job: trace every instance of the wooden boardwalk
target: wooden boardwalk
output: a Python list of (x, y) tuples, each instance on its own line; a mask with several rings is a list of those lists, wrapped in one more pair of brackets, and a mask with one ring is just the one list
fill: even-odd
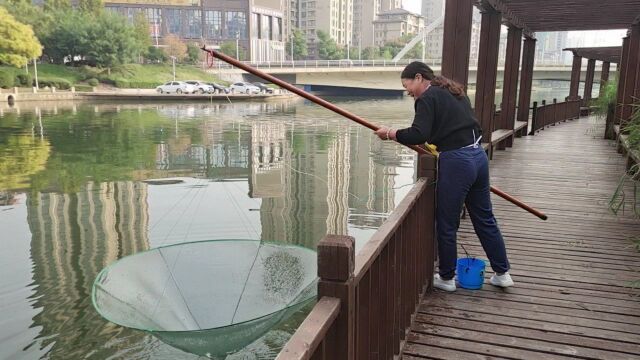
[[(640, 253), (633, 248), (629, 237), (640, 236), (640, 222), (628, 214), (615, 216), (608, 211), (607, 204), (625, 168), (625, 162), (611, 141), (602, 140), (603, 122), (591, 117), (559, 124), (530, 137), (517, 139), (515, 148), (496, 152), (491, 166), (493, 184), (546, 212), (550, 220), (543, 222), (494, 196), (495, 211), (505, 239), (516, 286), (505, 291), (487, 284), (491, 272), (488, 266), (484, 288), (476, 291), (459, 289), (453, 295), (437, 291), (426, 296), (417, 313), (404, 349), (402, 359), (490, 359), (497, 358), (520, 359), (640, 359), (640, 292), (631, 288), (631, 282), (640, 280)], [(462, 220), (459, 240), (472, 255), (486, 258), (472, 228), (470, 220)], [(459, 256), (464, 254), (459, 247)]]

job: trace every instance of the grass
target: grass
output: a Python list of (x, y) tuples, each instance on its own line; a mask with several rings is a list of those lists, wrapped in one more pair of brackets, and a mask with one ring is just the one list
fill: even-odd
[[(59, 78), (67, 80), (73, 85), (86, 84), (86, 80), (93, 78), (97, 78), (103, 83), (107, 83), (119, 87), (128, 88), (132, 87), (137, 88), (152, 88), (168, 81), (173, 80), (173, 69), (171, 64), (129, 64), (113, 68), (109, 74), (106, 69), (99, 69), (86, 66), (76, 67), (48, 64), (42, 64), (38, 66), (38, 79), (55, 78)], [(176, 65), (176, 80), (194, 80), (213, 81), (225, 83), (214, 76), (193, 65)], [(7, 66), (0, 66), (0, 72), (7, 72), (16, 75), (20, 73), (25, 73), (24, 68), (18, 68)], [(33, 67), (29, 66), (30, 75), (33, 75)]]

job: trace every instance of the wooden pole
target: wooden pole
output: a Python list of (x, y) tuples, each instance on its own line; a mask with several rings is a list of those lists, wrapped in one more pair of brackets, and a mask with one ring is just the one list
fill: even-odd
[(475, 0), (446, 0), (445, 6), (443, 42), (442, 61), (442, 67), (441, 71), (442, 75), (463, 85), (466, 90), (468, 83), (468, 78), (471, 36), (473, 8)]
[(570, 86), (570, 90), (569, 99), (571, 100), (575, 100), (579, 99), (578, 90), (579, 92), (579, 87), (582, 62), (582, 57), (574, 54), (572, 69)]
[[(209, 52), (212, 56), (248, 72), (265, 80), (281, 87), (339, 114), (364, 126), (374, 131), (378, 130), (379, 126), (373, 124), (364, 119), (333, 104), (321, 98), (307, 92), (292, 85), (269, 74), (263, 72), (237, 60), (220, 52), (203, 47), (202, 50)], [(542, 220), (546, 220), (547, 216), (540, 211), (524, 203), (518, 199), (500, 190), (491, 185), (491, 191), (495, 194), (523, 209), (533, 214)], [(414, 145), (404, 145), (422, 154), (430, 154), (427, 150), (422, 147)]]
[(589, 59), (588, 62), (587, 71), (585, 81), (584, 94), (583, 98), (584, 106), (588, 106), (588, 104), (592, 97), (591, 94), (593, 89), (593, 85), (595, 69), (595, 65), (596, 59)]
[[(524, 41), (522, 59), (522, 65), (520, 87), (518, 110), (518, 121), (525, 122), (529, 122), (529, 109), (531, 98), (532, 83), (535, 53), (536, 39), (527, 37)], [(524, 132), (526, 135), (526, 128)]]

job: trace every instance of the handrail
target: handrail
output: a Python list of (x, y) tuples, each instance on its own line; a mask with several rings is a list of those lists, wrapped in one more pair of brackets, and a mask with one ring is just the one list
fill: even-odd
[(286, 360), (291, 359), (308, 360), (312, 358), (317, 350), (321, 350), (322, 354), (318, 356), (323, 357), (324, 351), (323, 347), (325, 342), (324, 340), (328, 332), (333, 325), (340, 311), (340, 299), (332, 297), (322, 297), (316, 304), (292, 337), (278, 355), (276, 360)]

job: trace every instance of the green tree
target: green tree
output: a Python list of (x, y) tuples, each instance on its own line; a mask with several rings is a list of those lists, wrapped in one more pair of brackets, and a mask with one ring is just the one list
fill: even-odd
[(366, 48), (362, 50), (361, 58), (364, 60), (373, 60), (379, 57), (379, 48), (375, 47), (366, 47)]
[(245, 53), (244, 48), (240, 47), (237, 53), (236, 52), (236, 42), (234, 41), (229, 41), (222, 43), (220, 46), (220, 51), (225, 54), (232, 57), (236, 58), (237, 55), (239, 61), (245, 59)]
[(104, 0), (79, 0), (78, 3), (78, 9), (83, 12), (90, 13), (97, 15), (101, 13), (104, 8), (103, 1)]
[(328, 33), (327, 33), (318, 29), (317, 33), (318, 39), (318, 55), (321, 59), (330, 60), (335, 60), (343, 58), (343, 51), (338, 46), (335, 40), (330, 37)]
[(201, 56), (203, 52), (198, 46), (192, 43), (188, 43), (187, 46), (187, 58), (189, 62), (194, 64), (198, 62), (201, 58)]
[(0, 6), (4, 7), (9, 13), (15, 17), (17, 21), (31, 26), (39, 40), (42, 42), (43, 35), (48, 33), (52, 21), (52, 17), (50, 11), (44, 11), (39, 7), (33, 4), (31, 0), (0, 0)]
[(4, 7), (0, 7), (0, 63), (12, 65), (16, 67), (24, 67), (31, 58), (39, 57), (42, 53), (42, 47), (35, 35), (31, 27), (16, 20)]
[(67, 10), (71, 9), (71, 1), (69, 0), (45, 0), (44, 3), (44, 7), (43, 5), (44, 10), (50, 12), (60, 10)]
[[(293, 43), (293, 60), (299, 60), (303, 59), (308, 56), (308, 51), (307, 42), (304, 34), (300, 29), (296, 29), (292, 31)], [(292, 39), (289, 37), (286, 47), (286, 51), (290, 52)]]
[(94, 60), (96, 65), (102, 67), (106, 67), (109, 71), (112, 67), (130, 62), (147, 47), (142, 46), (136, 36), (134, 27), (127, 24), (125, 18), (119, 15), (109, 12), (103, 12), (97, 16), (94, 26), (88, 26), (87, 37), (87, 57)]
[(159, 48), (154, 46), (150, 46), (148, 49), (147, 54), (147, 59), (154, 62), (158, 62), (160, 63), (164, 62), (168, 59), (167, 58), (163, 50)]
[(149, 24), (146, 17), (143, 12), (137, 12), (134, 18), (133, 25), (137, 42), (140, 49), (140, 56), (147, 56), (149, 47), (152, 45), (151, 36), (149, 28)]
[(73, 62), (77, 59), (84, 58), (87, 54), (89, 50), (89, 32), (91, 27), (95, 25), (92, 16), (91, 21), (87, 19), (87, 15), (74, 10), (60, 10), (52, 14), (54, 20), (51, 29), (47, 34), (43, 36), (42, 41), (45, 46), (44, 52), (53, 63), (63, 64), (66, 58)]

